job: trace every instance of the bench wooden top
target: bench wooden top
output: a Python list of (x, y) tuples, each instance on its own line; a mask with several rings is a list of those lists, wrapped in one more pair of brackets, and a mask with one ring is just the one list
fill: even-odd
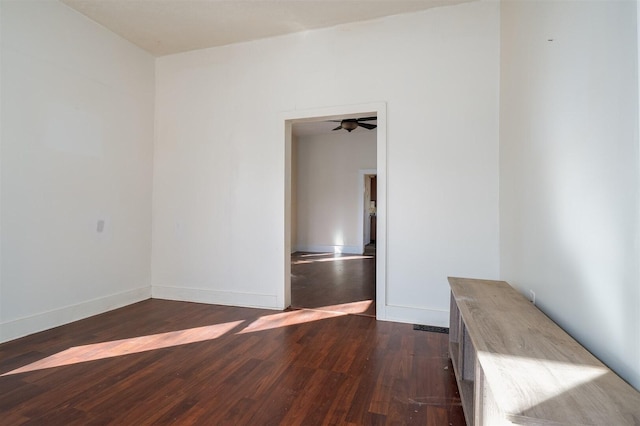
[(498, 406), (507, 419), (517, 424), (554, 425), (640, 425), (640, 393), (614, 373), (506, 282), (458, 278), (449, 278), (452, 292), (474, 347), (485, 377)]

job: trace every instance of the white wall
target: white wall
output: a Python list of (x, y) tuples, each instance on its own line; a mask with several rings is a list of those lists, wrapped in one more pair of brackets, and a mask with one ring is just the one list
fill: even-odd
[(275, 308), (283, 308), (284, 257), (285, 149), (282, 116), (291, 111), (385, 101), (387, 105), (388, 215), (387, 302), (386, 319), (442, 325), (448, 325), (449, 290), (446, 275), (498, 277), (498, 141), (499, 3), (477, 2), (412, 14), (159, 58), (157, 64), (155, 171), (152, 270), (153, 296)]
[[(0, 324), (3, 324), (2, 291), (2, 237), (2, 199), (1, 195), (2, 181), (2, 134), (3, 136), (2, 127), (3, 118), (2, 113), (2, 84), (3, 80), (2, 75), (3, 74), (2, 67), (2, 48), (3, 44), (1, 26), (0, 27)], [(2, 5), (0, 1), (0, 26), (2, 23)], [(0, 331), (0, 343), (2, 340), (2, 331)]]
[[(1, 28), (2, 41), (1, 52), (1, 143), (1, 225), (2, 233), (0, 342), (146, 298), (150, 296), (150, 238), (154, 93), (154, 58), (57, 1), (2, 1)], [(96, 232), (98, 220), (105, 220), (103, 233)]]
[(376, 168), (376, 132), (368, 130), (349, 132), (344, 131), (312, 136), (300, 137), (297, 146), (297, 174), (295, 179), (297, 188), (297, 208), (296, 251), (326, 251), (342, 253), (362, 253), (362, 230), (360, 229), (363, 205), (364, 182), (360, 182), (359, 170)]
[[(290, 183), (291, 183), (290, 193), (291, 197), (290, 222), (290, 229), (291, 233), (290, 238), (290, 249), (291, 253), (295, 252), (295, 248), (297, 244), (298, 236), (297, 229), (298, 231), (298, 203), (297, 199), (298, 185), (298, 178), (292, 178)], [(298, 137), (292, 133), (291, 150), (291, 176), (298, 176)]]
[(500, 152), (501, 276), (524, 292), (535, 290), (537, 305), (598, 357), (636, 387), (640, 388), (640, 307), (639, 189), (637, 27), (635, 2), (504, 2), (502, 6)]

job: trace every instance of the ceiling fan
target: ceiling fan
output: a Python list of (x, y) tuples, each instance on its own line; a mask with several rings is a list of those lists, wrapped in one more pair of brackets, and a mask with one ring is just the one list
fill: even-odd
[(362, 118), (352, 118), (340, 120), (329, 120), (332, 122), (339, 122), (340, 124), (339, 126), (333, 129), (333, 131), (342, 129), (346, 130), (350, 132), (354, 130), (359, 126), (370, 130), (375, 129), (378, 125), (367, 123), (363, 123), (363, 121), (370, 121), (377, 120), (377, 117), (366, 117)]

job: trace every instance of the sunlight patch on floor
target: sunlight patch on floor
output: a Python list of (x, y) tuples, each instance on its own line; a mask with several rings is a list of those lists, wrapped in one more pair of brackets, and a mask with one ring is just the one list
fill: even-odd
[(332, 305), (315, 308), (311, 308), (315, 310), (338, 312), (350, 314), (360, 314), (366, 312), (372, 304), (374, 302), (371, 300), (365, 300), (361, 301)]
[(297, 256), (305, 258), (310, 257), (329, 256), (333, 256), (335, 254), (332, 252), (328, 252), (324, 253), (310, 253), (297, 255)]
[(215, 339), (227, 333), (245, 321), (241, 320), (226, 323), (157, 334), (112, 341), (73, 347), (28, 365), (0, 375), (5, 376), (43, 369), (57, 367), (119, 356), (132, 354), (164, 348)]
[[(160, 349), (216, 339), (228, 333), (247, 320), (241, 320), (225, 323), (163, 333), (73, 347), (30, 364), (0, 375), (0, 377), (50, 368), (58, 367)], [(262, 316), (236, 334), (243, 334), (274, 329), (293, 325), (365, 312), (374, 301), (371, 300), (328, 306), (318, 308), (297, 310)]]
[(315, 310), (307, 309), (303, 309), (264, 316), (259, 318), (237, 334), (243, 334), (253, 332), (262, 331), (319, 320), (341, 316), (348, 315), (347, 313)]
[(332, 262), (350, 260), (357, 260), (374, 259), (374, 256), (364, 255), (355, 255), (353, 256), (346, 256), (325, 258), (309, 259), (292, 260), (292, 265), (305, 264), (310, 264), (318, 262)]

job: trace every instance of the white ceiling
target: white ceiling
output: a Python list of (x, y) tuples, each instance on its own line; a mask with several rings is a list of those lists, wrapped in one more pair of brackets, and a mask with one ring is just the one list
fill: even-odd
[(237, 0), (231, 1), (209, 0), (60, 0), (66, 4), (141, 48), (157, 56), (217, 46), (348, 23), (413, 12), (441, 6), (467, 2), (472, 0), (341, 0)]

